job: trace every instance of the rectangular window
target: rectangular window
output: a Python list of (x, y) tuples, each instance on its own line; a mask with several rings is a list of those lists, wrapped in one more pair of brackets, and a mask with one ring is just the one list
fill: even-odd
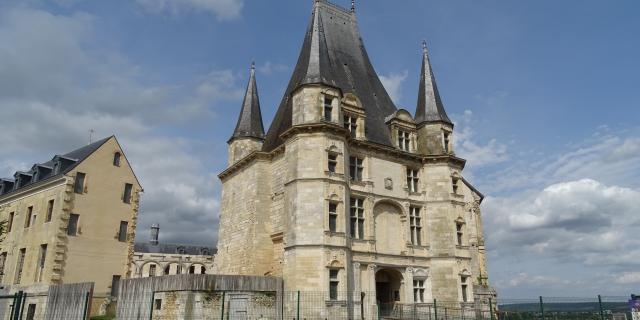
[(131, 203), (132, 189), (133, 185), (129, 183), (126, 183), (124, 189), (123, 202), (128, 204)]
[(121, 153), (117, 152), (115, 154), (114, 152), (113, 165), (119, 167), (120, 165)]
[(121, 276), (119, 275), (113, 275), (112, 279), (111, 290), (111, 296), (113, 297), (117, 297), (119, 292), (119, 282), (121, 278)]
[(27, 209), (27, 213), (25, 217), (25, 221), (24, 228), (28, 228), (31, 224), (32, 217), (33, 213), (33, 206), (29, 206)]
[(406, 173), (407, 171), (407, 185), (409, 192), (418, 192), (419, 178), (418, 174), (418, 170), (407, 168)]
[(398, 146), (401, 150), (406, 151), (410, 151), (410, 133), (406, 131), (400, 130), (398, 130)]
[(452, 178), (452, 189), (454, 194), (457, 194), (458, 192), (458, 179), (456, 178)]
[(414, 291), (414, 302), (417, 303), (424, 303), (425, 301), (424, 297), (425, 289), (425, 280), (415, 280), (413, 281)]
[(350, 179), (353, 181), (362, 181), (363, 173), (363, 159), (356, 157), (351, 157), (349, 158), (350, 166)]
[(14, 284), (20, 284), (23, 271), (24, 262), (26, 254), (26, 248), (21, 248), (23, 249), (20, 249), (17, 261), (16, 268), (16, 275), (15, 279)]
[(364, 239), (364, 212), (363, 199), (359, 198), (350, 198), (350, 233), (352, 238), (359, 239)]
[(329, 203), (329, 228), (330, 232), (336, 232), (337, 228), (337, 220), (338, 216), (337, 211), (337, 204), (335, 203)]
[(14, 212), (10, 212), (9, 217), (7, 224), (7, 232), (11, 232), (14, 218), (15, 213)]
[(449, 153), (450, 147), (449, 149), (450, 139), (450, 134), (445, 132), (443, 135), (444, 136), (443, 139), (444, 149), (445, 153)]
[(153, 277), (156, 276), (156, 268), (157, 268), (155, 264), (151, 264), (149, 267), (149, 277)]
[(462, 301), (464, 302), (468, 302), (467, 289), (468, 285), (467, 284), (467, 278), (469, 278), (465, 276), (461, 276), (461, 285)]
[(53, 199), (48, 201), (47, 212), (46, 211), (45, 223), (51, 221), (54, 207), (54, 201)]
[(76, 236), (77, 234), (77, 230), (78, 226), (79, 216), (78, 214), (74, 214), (72, 213), (69, 218), (67, 230), (67, 234), (70, 236)]
[(34, 320), (35, 318), (36, 308), (36, 304), (31, 304), (33, 303), (29, 304), (27, 309), (26, 320)]
[(422, 230), (421, 223), (420, 208), (412, 206), (410, 208), (410, 224), (411, 240), (411, 244), (419, 246), (421, 245), (421, 234)]
[(156, 311), (157, 310), (161, 310), (162, 306), (162, 299), (155, 299), (154, 306)]
[(329, 153), (328, 156), (328, 171), (335, 174), (338, 161), (337, 163), (337, 156), (338, 155)]
[(47, 244), (42, 244), (40, 247), (39, 255), (39, 259), (37, 267), (36, 278), (36, 282), (41, 282), (43, 277), (44, 270), (46, 261), (47, 249)]
[(126, 242), (127, 238), (128, 221), (121, 221), (120, 224), (118, 235), (118, 241), (122, 242)]
[(357, 117), (352, 116), (348, 115), (345, 115), (343, 119), (343, 124), (344, 128), (350, 131), (351, 137), (356, 137), (357, 125)]
[(0, 283), (2, 283), (5, 269), (6, 260), (7, 256), (7, 252), (2, 252), (4, 253), (0, 254)]
[(332, 103), (333, 99), (330, 97), (325, 97), (324, 102), (324, 120), (327, 121), (331, 121), (332, 119), (332, 112), (333, 108)]
[(339, 270), (329, 270), (329, 299), (332, 300), (337, 300), (338, 298), (338, 294), (339, 280), (338, 278)]
[(457, 222), (456, 225), (456, 231), (457, 241), (457, 245), (462, 246), (463, 240), (463, 232), (462, 227), (463, 229), (463, 225), (461, 222)]
[(84, 191), (84, 186), (86, 175), (86, 174), (81, 172), (77, 172), (75, 180), (74, 188), (74, 192), (78, 194), (82, 194)]

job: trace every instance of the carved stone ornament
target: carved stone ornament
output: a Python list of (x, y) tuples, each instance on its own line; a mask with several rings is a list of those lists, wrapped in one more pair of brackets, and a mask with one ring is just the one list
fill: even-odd
[(391, 190), (393, 189), (393, 182), (392, 178), (388, 177), (384, 179), (384, 185), (386, 189)]

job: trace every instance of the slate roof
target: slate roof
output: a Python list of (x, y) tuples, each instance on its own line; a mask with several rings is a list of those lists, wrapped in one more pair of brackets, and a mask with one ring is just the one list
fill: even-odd
[[(188, 245), (174, 244), (156, 244), (138, 242), (134, 244), (134, 251), (144, 253), (172, 254), (202, 255), (214, 255), (217, 251), (217, 249), (213, 247), (201, 246)], [(185, 250), (181, 253), (179, 249)], [(208, 254), (204, 253), (208, 252)]]
[(287, 88), (277, 112), (267, 134), (263, 147), (263, 151), (271, 151), (283, 143), (280, 135), (292, 126), (292, 93), (302, 85), (311, 84), (321, 84), (337, 88), (344, 94), (353, 93), (361, 100), (366, 114), (365, 136), (370, 141), (386, 145), (393, 146), (389, 131), (384, 119), (397, 109), (383, 86), (370, 61), (360, 34), (354, 10), (350, 11), (323, 0), (315, 0), (311, 18), (297, 63)]
[[(115, 136), (110, 136), (87, 145), (62, 155), (57, 155), (47, 162), (34, 164), (30, 171), (19, 171), (14, 174), (14, 179), (8, 179), (6, 178), (0, 179), (0, 183), (2, 183), (2, 189), (0, 193), (0, 198), (26, 187), (36, 185), (60, 176), (64, 175), (74, 169), (77, 165), (83, 161), (110, 139)], [(37, 179), (34, 181), (31, 180), (23, 184), (17, 189), (13, 188), (16, 176), (21, 175), (32, 177), (37, 173)], [(58, 172), (55, 172), (56, 162), (59, 167)]]
[(235, 138), (246, 137), (256, 138), (261, 140), (265, 137), (260, 106), (258, 92), (255, 75), (255, 64), (252, 62), (250, 73), (250, 77), (247, 86), (244, 98), (240, 115), (235, 129), (230, 141)]
[(435, 77), (431, 66), (427, 48), (426, 41), (423, 41), (423, 58), (420, 79), (419, 92), (416, 110), (415, 119), (416, 123), (431, 122), (444, 122), (453, 125), (451, 121), (447, 115), (440, 97), (436, 83)]

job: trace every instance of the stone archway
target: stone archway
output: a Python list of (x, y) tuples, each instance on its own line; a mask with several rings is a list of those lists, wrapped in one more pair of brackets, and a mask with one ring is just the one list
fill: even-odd
[(391, 269), (381, 269), (375, 273), (376, 291), (376, 300), (382, 317), (390, 315), (394, 308), (395, 304), (401, 301), (402, 293), (402, 283), (403, 279), (402, 275), (399, 271)]
[(401, 221), (402, 211), (401, 207), (392, 202), (386, 201), (376, 203), (373, 211), (375, 224), (375, 231), (376, 251), (380, 253), (396, 254), (397, 255), (401, 253), (405, 246), (405, 242), (402, 233), (404, 229)]

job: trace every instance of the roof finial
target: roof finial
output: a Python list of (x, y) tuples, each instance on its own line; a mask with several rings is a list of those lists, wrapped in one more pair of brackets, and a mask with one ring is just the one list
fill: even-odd
[(95, 130), (94, 129), (90, 129), (89, 132), (89, 143), (87, 144), (91, 144), (93, 141), (92, 142), (93, 138), (93, 134), (95, 133)]
[(355, 0), (351, 0), (351, 12), (354, 13), (355, 11)]
[(255, 70), (255, 62), (256, 61), (252, 60), (251, 65), (251, 70)]
[(428, 54), (428, 51), (427, 44), (426, 40), (423, 39), (422, 43), (423, 51), (424, 54)]

